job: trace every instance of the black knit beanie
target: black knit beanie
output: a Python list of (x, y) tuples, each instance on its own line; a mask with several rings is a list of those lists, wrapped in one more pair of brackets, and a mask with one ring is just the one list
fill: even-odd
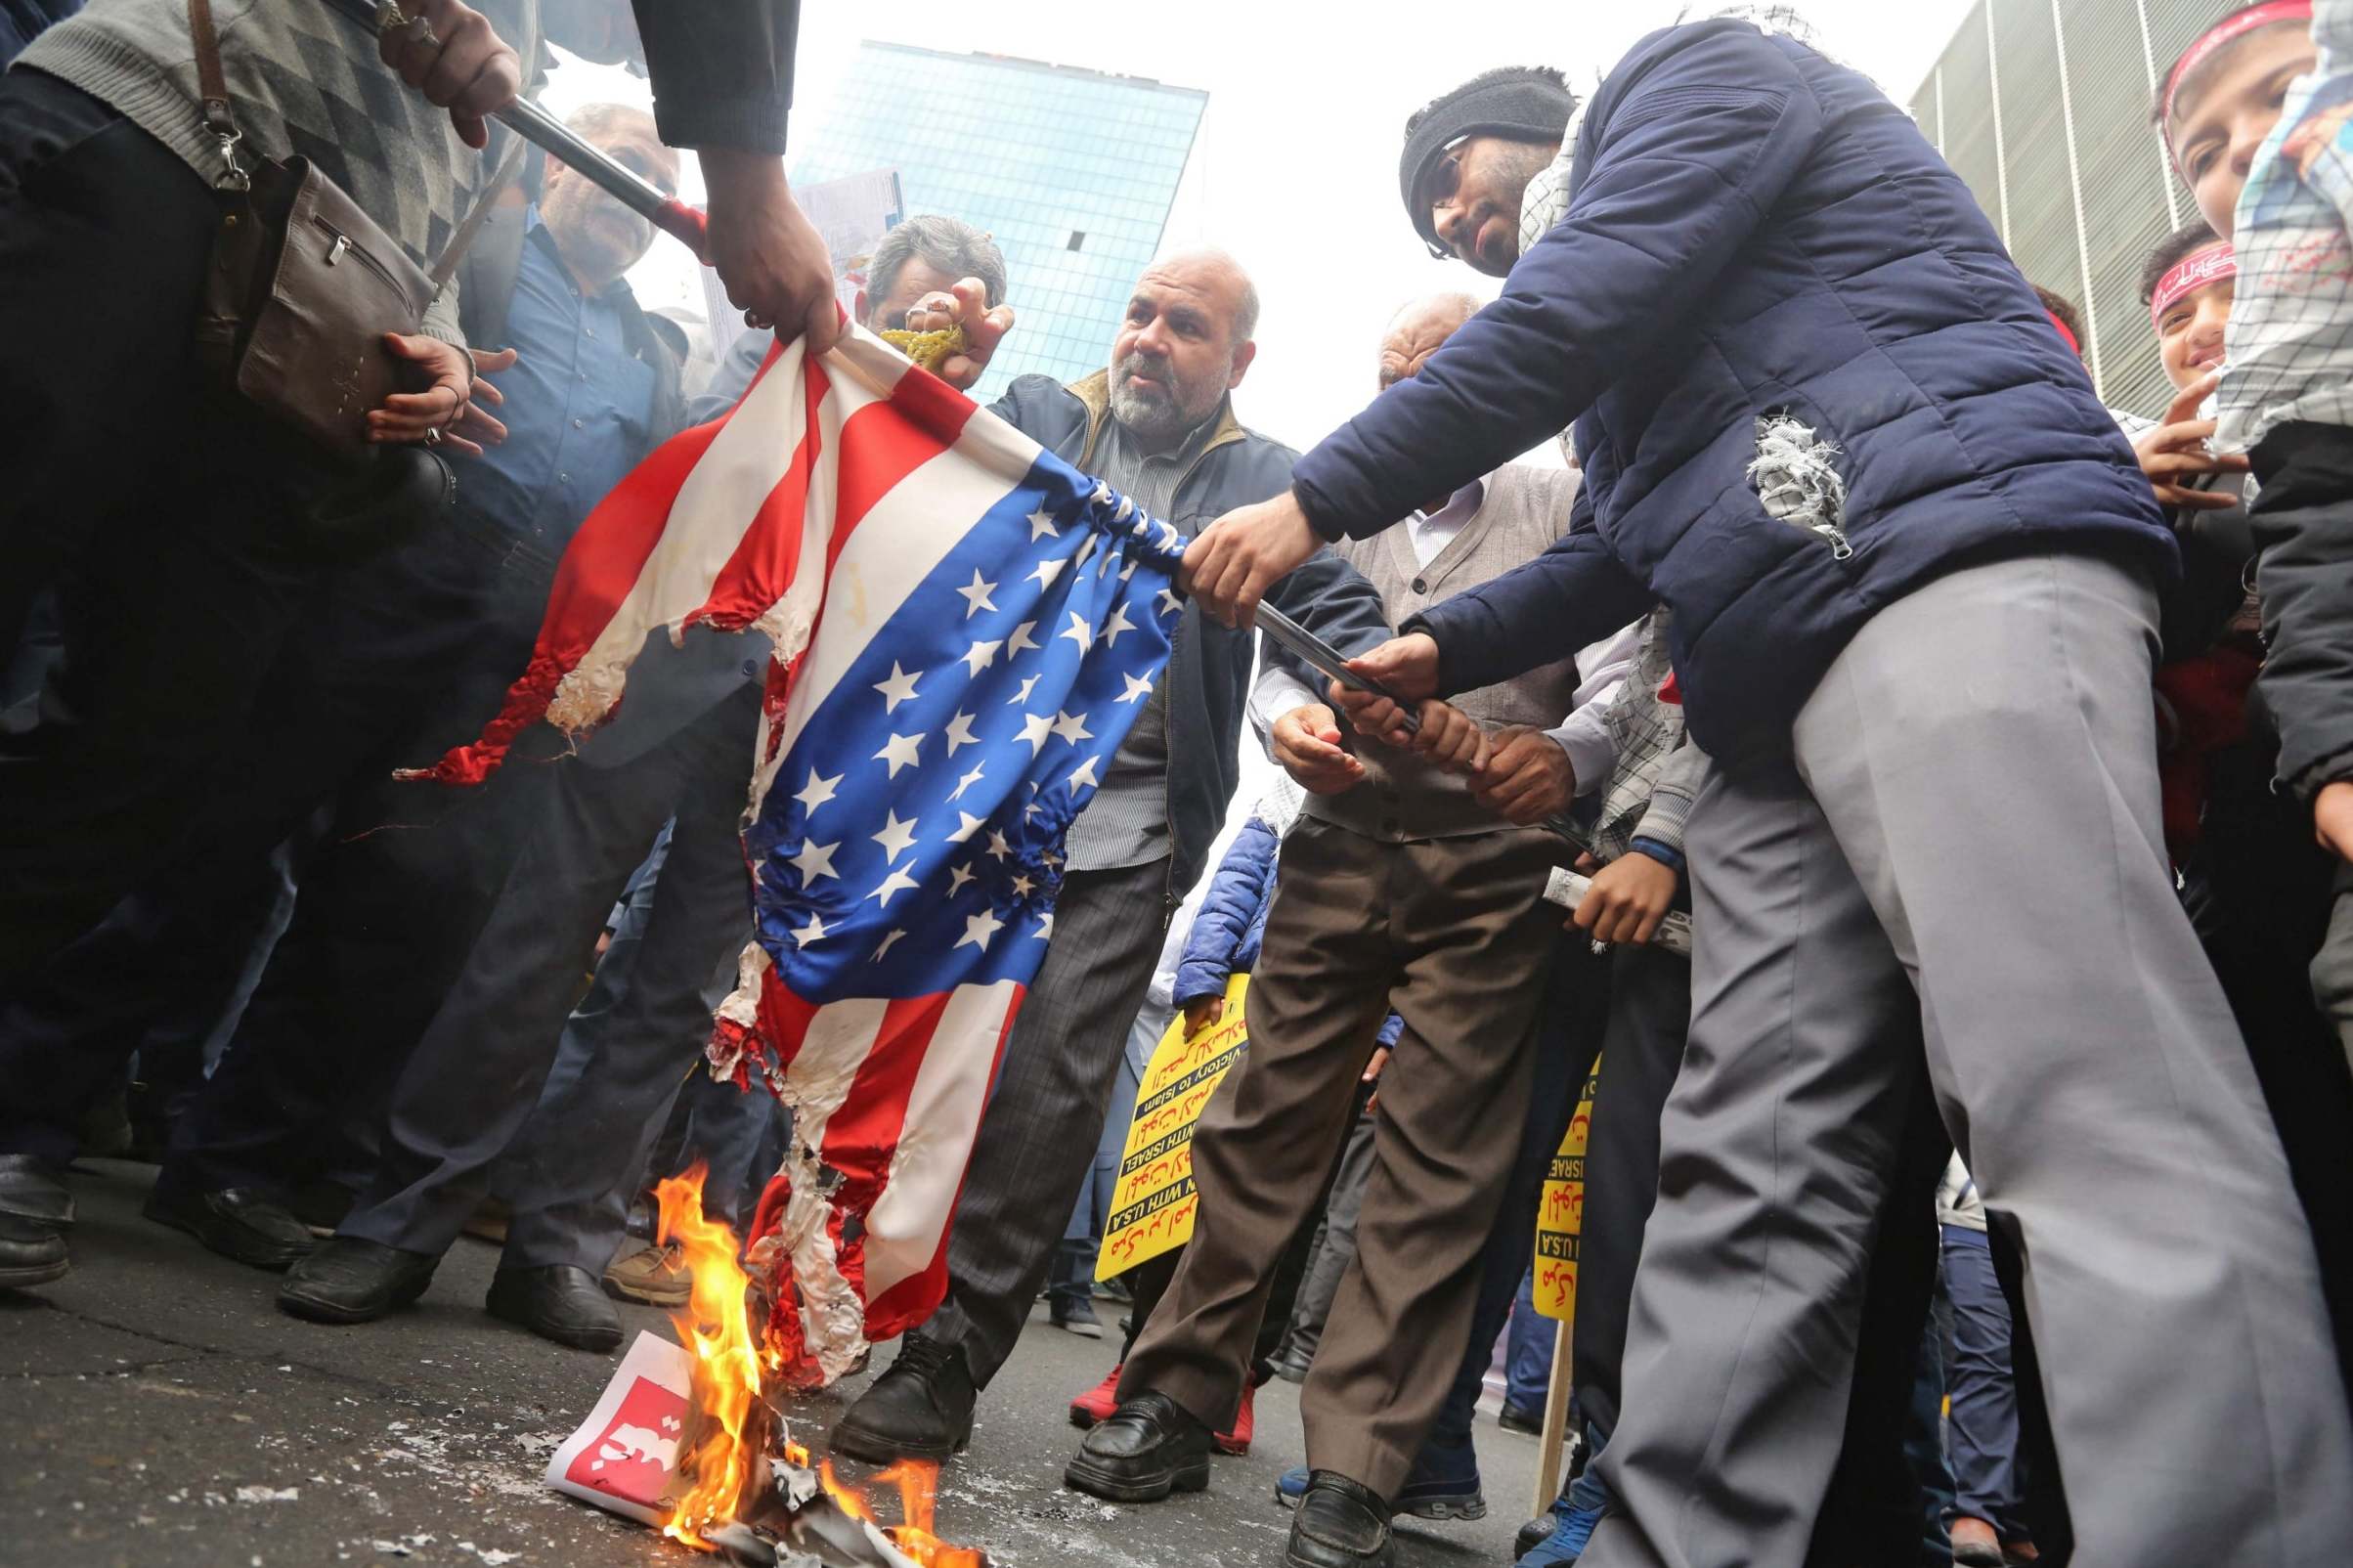
[(1422, 108), (1409, 118), (1400, 165), (1401, 197), (1416, 232), (1434, 249), (1443, 251), (1431, 223), (1428, 206), (1416, 202), (1416, 191), (1447, 147), (1462, 137), (1490, 134), (1556, 146), (1564, 136), (1578, 101), (1560, 72), (1548, 67), (1506, 66), (1486, 71)]

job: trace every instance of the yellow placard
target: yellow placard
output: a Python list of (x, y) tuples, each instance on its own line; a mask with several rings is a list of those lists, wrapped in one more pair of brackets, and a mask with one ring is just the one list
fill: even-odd
[(1095, 1277), (1104, 1281), (1184, 1243), (1193, 1234), (1197, 1202), (1192, 1168), (1192, 1136), (1200, 1111), (1247, 1042), (1243, 1003), (1248, 976), (1231, 977), (1221, 1020), (1188, 1039), (1181, 1013), (1155, 1048), (1140, 1086), (1133, 1119), (1127, 1135)]
[(1598, 1057), (1582, 1089), (1578, 1105), (1552, 1161), (1542, 1194), (1535, 1241), (1533, 1300), (1537, 1310), (1543, 1316), (1567, 1322), (1574, 1314), (1585, 1190), (1585, 1162), (1598, 1078)]

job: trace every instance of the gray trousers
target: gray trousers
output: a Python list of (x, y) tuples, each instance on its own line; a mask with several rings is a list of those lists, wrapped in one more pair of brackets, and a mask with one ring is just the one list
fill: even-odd
[(491, 1182), (491, 1167), (534, 1115), (603, 922), (667, 819), (675, 823), (629, 987), (606, 1016), (574, 1111), (557, 1136), (535, 1139), (500, 1169), (500, 1184), (518, 1206), (509, 1226), (505, 1262), (514, 1267), (565, 1263), (600, 1269), (618, 1238), (599, 1237), (583, 1251), (576, 1238), (597, 1204), (589, 1190), (634, 1179), (656, 1108), (676, 1092), (692, 1060), (686, 1043), (710, 1025), (706, 988), (720, 958), (746, 932), (748, 891), (738, 836), (761, 691), (749, 684), (642, 757), (603, 769), (575, 759), (555, 763), (545, 816), (528, 840), (461, 974), (408, 1064), (391, 1100), (378, 1174), (340, 1228), (341, 1232), (419, 1253), (446, 1251)]
[(1660, 1184), (1634, 1282), (1620, 1421), (1598, 1465), (1623, 1508), (1595, 1532), (1586, 1568), (1799, 1568), (1840, 1446), (1867, 1257), (1919, 1058), (1883, 1047), (1916, 1008), (1936, 1096), (1994, 1221), (2019, 1241), (2027, 1305), (2074, 1526), (2077, 1568), (2139, 1568), (2161, 1561), (2310, 1568), (2342, 1563), (2353, 1533), (2353, 1425), (2334, 1368), (2312, 1243), (2233, 1018), (2175, 898), (2160, 839), (2150, 677), (2157, 624), (2154, 593), (2127, 571), (2083, 557), (2039, 554), (1953, 573), (1878, 613), (1828, 671), (1793, 727), (1793, 759), (1711, 782), (1694, 812), (1689, 843), (1698, 940), (1689, 1044), (1662, 1122)]
[(953, 1218), (948, 1252), (949, 1293), (922, 1333), (934, 1341), (962, 1346), (977, 1385), (985, 1386), (1013, 1352), (1091, 1166), (1097, 1143), (1086, 1134), (1103, 1126), (1131, 1024), (1145, 1000), (1165, 933), (1168, 863), (1164, 857), (1136, 867), (1068, 874), (1057, 902), (1054, 939), (1018, 1015)]

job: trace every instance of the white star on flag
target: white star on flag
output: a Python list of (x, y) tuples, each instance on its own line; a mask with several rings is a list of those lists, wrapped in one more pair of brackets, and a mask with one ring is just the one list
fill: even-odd
[(1154, 688), (1154, 681), (1128, 673), (1122, 676), (1127, 688), (1117, 700), (1122, 704), (1131, 703), (1149, 696)]
[(969, 673), (976, 677), (993, 662), (997, 651), (1002, 645), (1002, 639), (972, 642), (969, 651), (962, 659), (968, 666)]
[(891, 676), (875, 684), (873, 689), (883, 694), (886, 700), (886, 713), (893, 713), (900, 703), (914, 698), (916, 684), (919, 675), (906, 673), (894, 659)]
[(918, 764), (919, 760), (917, 752), (922, 736), (920, 732), (913, 735), (903, 735), (893, 733), (882, 749), (875, 754), (873, 760), (887, 761), (891, 777), (894, 779), (902, 766)]
[(906, 935), (903, 927), (890, 932), (877, 946), (872, 956), (872, 961), (880, 962), (893, 945)]
[(1050, 536), (1059, 537), (1060, 529), (1050, 512), (1041, 507), (1038, 511), (1029, 514), (1026, 519), (1030, 526), (1030, 543), (1034, 544), (1039, 539)]
[(976, 567), (971, 585), (954, 590), (966, 599), (968, 607), (964, 617), (968, 620), (982, 609), (993, 610), (997, 609), (990, 596), (997, 584), (984, 581), (980, 571)]
[(958, 711), (943, 731), (947, 744), (947, 755), (952, 758), (962, 745), (979, 743), (979, 737), (972, 731), (973, 715)]
[(1044, 745), (1052, 733), (1055, 726), (1055, 720), (1043, 715), (1027, 714), (1024, 717), (1023, 730), (1017, 738), (1032, 745), (1033, 758), (1041, 753)]
[(1082, 785), (1089, 787), (1099, 787), (1100, 782), (1094, 773), (1100, 758), (1089, 757), (1067, 780), (1074, 797)]
[(968, 884), (975, 880), (975, 874), (968, 866), (958, 865), (950, 868), (950, 885), (945, 895), (952, 899)]
[(1016, 877), (1010, 886), (1018, 897), (1025, 899), (1035, 891), (1036, 884), (1033, 879), (1024, 873)]
[(1086, 715), (1083, 713), (1073, 716), (1058, 711), (1050, 726), (1055, 737), (1074, 743), (1093, 738), (1093, 734), (1085, 726)]
[(1156, 598), (1161, 607), (1160, 613), (1164, 616), (1177, 613), (1182, 609), (1182, 602), (1174, 592), (1164, 588), (1157, 592)]
[(974, 769), (961, 777), (957, 787), (947, 799), (952, 802), (962, 797), (967, 791), (983, 778), (983, 767), (977, 765)]
[(985, 952), (990, 939), (1005, 924), (990, 911), (985, 909), (977, 915), (967, 917), (965, 935), (955, 943), (956, 947), (971, 944), (976, 945)]
[(822, 846), (805, 842), (804, 849), (789, 861), (800, 871), (805, 887), (818, 878), (839, 878), (832, 865), (833, 853), (841, 847), (838, 842)]
[(1041, 916), (1038, 929), (1032, 933), (1034, 938), (1050, 941), (1055, 918), (1053, 911), (1049, 910)]
[(798, 946), (804, 947), (827, 936), (827, 930), (819, 916), (812, 912), (808, 925), (792, 932)]
[(1008, 658), (1018, 657), (1020, 652), (1042, 647), (1030, 635), (1036, 624), (1033, 620), (1022, 623), (1015, 628), (1011, 635), (1008, 652)]
[(1050, 588), (1068, 562), (1060, 558), (1050, 557), (1040, 561), (1028, 580), (1037, 582), (1042, 589)]
[(808, 781), (803, 791), (793, 797), (811, 814), (820, 806), (833, 800), (844, 775), (836, 775), (830, 778), (821, 777), (815, 768), (810, 768)]
[(988, 836), (989, 844), (985, 852), (1002, 863), (1011, 855), (1011, 848), (1009, 842), (1001, 832), (991, 831)]
[(893, 860), (912, 847), (915, 840), (915, 819), (898, 819), (894, 811), (887, 808), (885, 828), (869, 838), (885, 848), (887, 860)]
[(1117, 638), (1121, 633), (1135, 630), (1134, 624), (1127, 619), (1125, 603), (1114, 604), (1112, 618), (1106, 622), (1100, 634), (1103, 641), (1107, 646), (1115, 646)]
[(1094, 634), (1085, 616), (1077, 612), (1069, 612), (1070, 626), (1057, 635), (1061, 638), (1074, 640), (1083, 652), (1092, 647)]
[(960, 825), (958, 829), (947, 836), (945, 842), (960, 845), (968, 842), (975, 831), (983, 824), (984, 819), (959, 810)]
[(1033, 674), (1024, 680), (1015, 695), (1008, 700), (1008, 705), (1020, 705), (1027, 702), (1041, 676)]
[[(886, 909), (891, 898), (896, 892), (918, 887), (918, 881), (903, 868), (893, 868), (880, 885), (865, 896), (876, 900)], [(880, 949), (875, 956), (880, 956)]]

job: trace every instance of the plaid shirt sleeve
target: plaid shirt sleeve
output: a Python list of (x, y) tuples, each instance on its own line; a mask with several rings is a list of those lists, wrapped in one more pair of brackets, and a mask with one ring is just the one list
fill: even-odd
[(2218, 450), (2245, 451), (2281, 422), (2353, 423), (2353, 0), (2317, 0), (2312, 29), (2319, 56), (2314, 70), (2290, 85), (2278, 125), (2256, 155), (2234, 217), (2239, 281), (2227, 336), (2228, 360), (2216, 400)]

